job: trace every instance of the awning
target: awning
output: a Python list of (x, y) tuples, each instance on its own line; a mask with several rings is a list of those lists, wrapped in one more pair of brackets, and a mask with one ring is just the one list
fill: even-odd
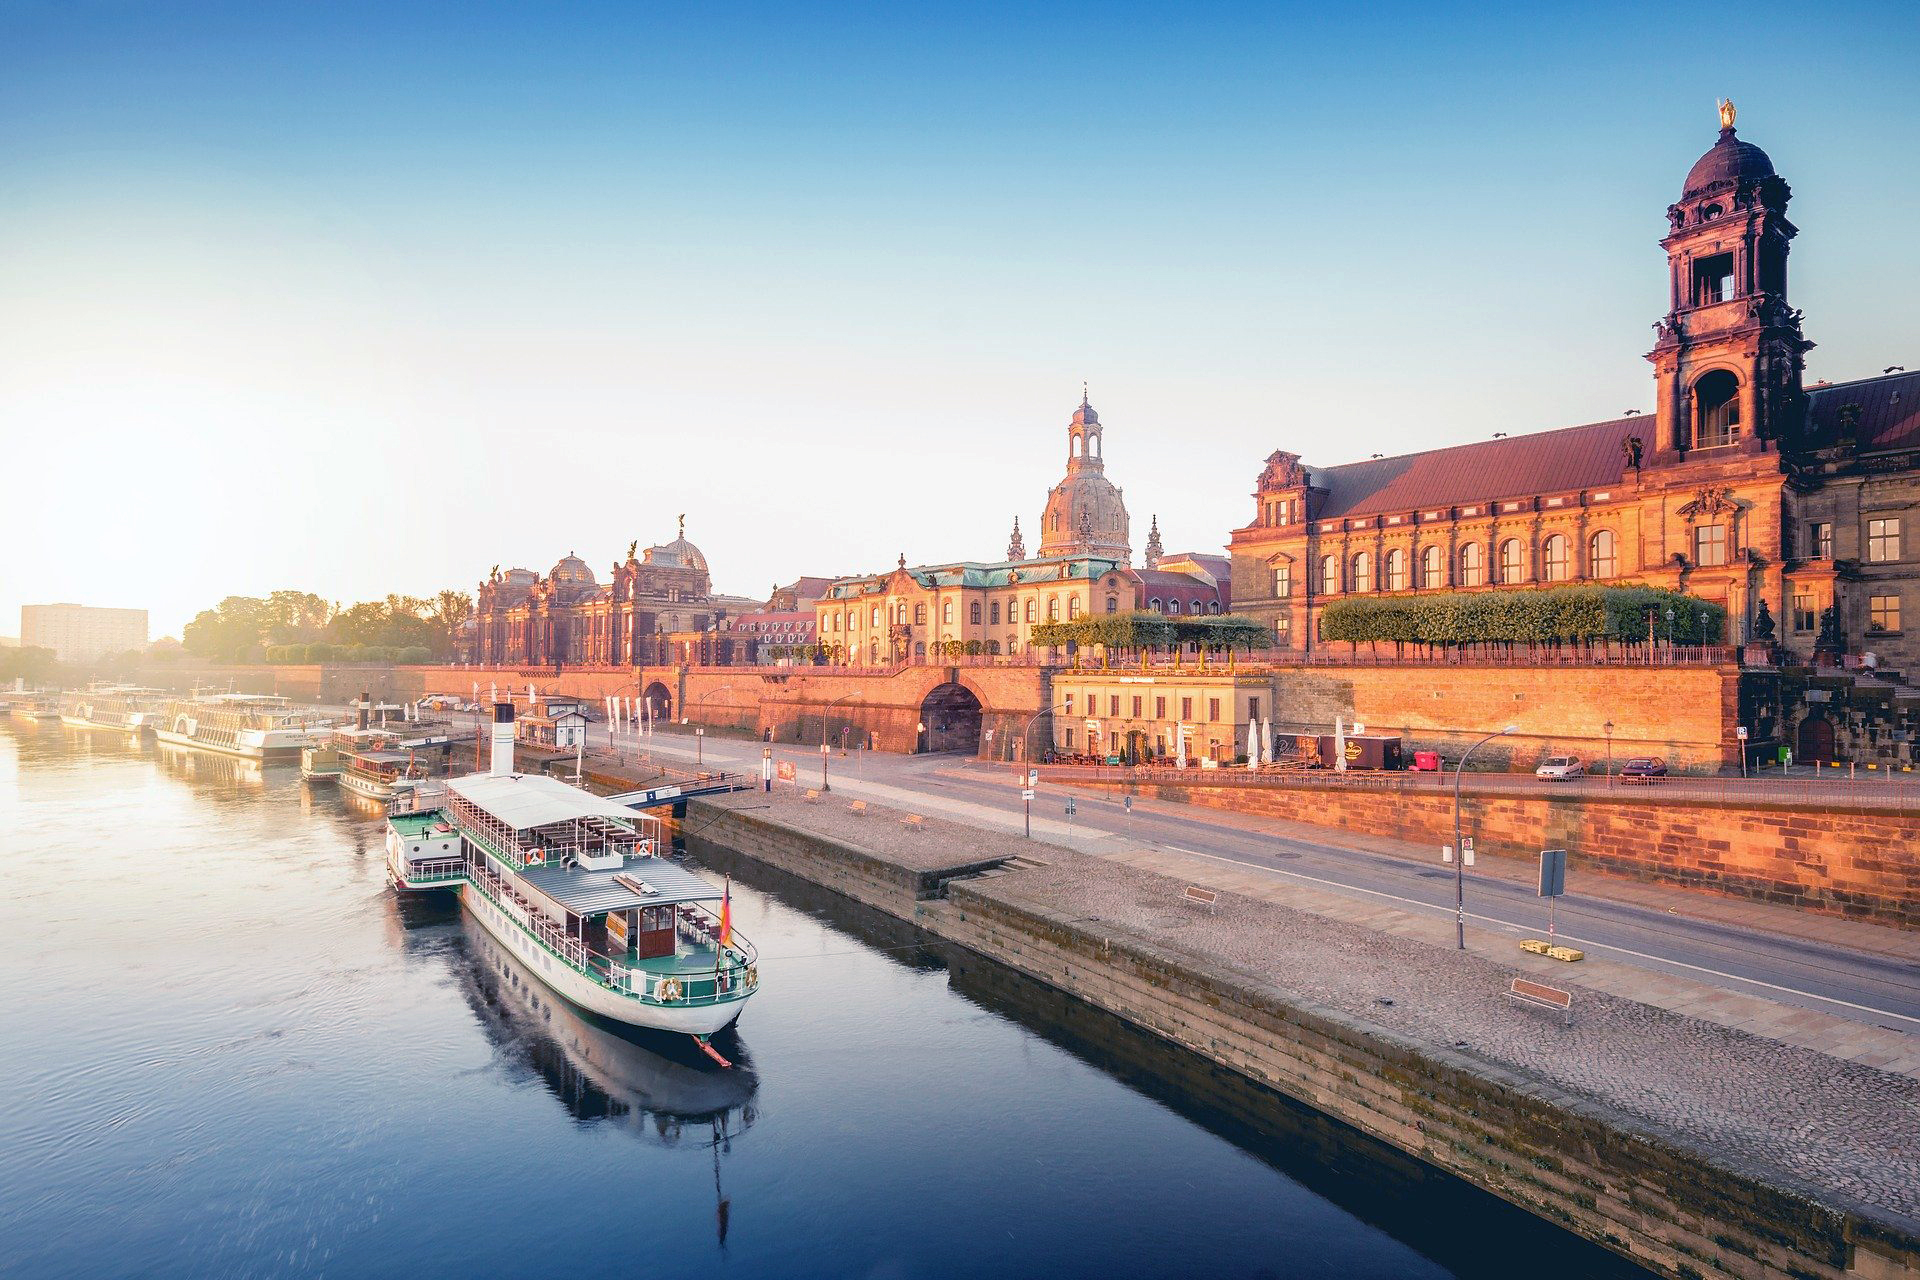
[[(623, 868), (600, 871), (572, 870), (556, 865), (529, 868), (517, 874), (518, 881), (571, 912), (585, 916), (631, 908), (721, 899), (722, 889), (689, 870), (663, 858), (628, 858)], [(650, 895), (638, 891), (636, 886), (643, 884), (656, 891)]]
[(551, 824), (593, 817), (612, 819), (631, 830), (637, 815), (630, 809), (546, 775), (472, 775), (450, 781), (449, 789), (511, 830), (521, 831)]

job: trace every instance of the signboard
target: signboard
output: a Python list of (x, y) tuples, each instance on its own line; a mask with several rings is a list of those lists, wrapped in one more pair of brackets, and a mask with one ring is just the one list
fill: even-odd
[(780, 761), (777, 765), (777, 777), (783, 781), (795, 781), (797, 777), (797, 767), (792, 761)]
[(1034, 789), (1030, 788), (1024, 788), (1021, 793), (1023, 801), (1030, 801), (1034, 799), (1036, 794)]
[(1036, 787), (1039, 779), (1037, 769), (1029, 769), (1027, 775), (1027, 787), (1030, 788)]
[(1749, 738), (1748, 730), (1745, 726), (1739, 726), (1736, 731), (1737, 740), (1745, 741)]
[(1538, 896), (1551, 898), (1565, 894), (1565, 880), (1567, 853), (1566, 849), (1547, 849), (1540, 852)]
[(1065, 815), (1072, 818), (1077, 812), (1075, 797), (1067, 796), (1065, 804)]
[(615, 911), (606, 916), (609, 950), (617, 955), (631, 949), (629, 939), (626, 913)]

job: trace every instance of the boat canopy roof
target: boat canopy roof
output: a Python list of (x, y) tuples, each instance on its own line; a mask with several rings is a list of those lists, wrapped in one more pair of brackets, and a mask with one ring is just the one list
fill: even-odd
[(449, 789), (513, 831), (521, 831), (556, 823), (596, 817), (617, 820), (630, 829), (637, 816), (633, 810), (546, 775), (516, 774), (508, 775), (473, 775), (451, 780)]
[[(668, 860), (656, 857), (627, 859), (624, 868), (596, 871), (551, 865), (529, 868), (518, 873), (519, 881), (574, 914), (588, 916), (642, 906), (656, 906), (721, 899), (723, 890), (696, 874)], [(642, 891), (642, 887), (654, 889), (651, 895)]]
[(402, 751), (374, 750), (354, 750), (349, 753), (353, 759), (379, 764), (398, 763), (405, 763), (413, 758), (409, 753)]

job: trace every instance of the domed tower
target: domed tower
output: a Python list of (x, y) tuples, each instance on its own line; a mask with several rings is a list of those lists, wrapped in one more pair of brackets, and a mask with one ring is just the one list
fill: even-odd
[(1648, 358), (1656, 368), (1658, 425), (1651, 458), (1657, 464), (1791, 448), (1806, 418), (1802, 382), (1805, 352), (1813, 346), (1801, 335), (1800, 316), (1787, 302), (1787, 258), (1796, 229), (1785, 217), (1791, 191), (1763, 150), (1736, 137), (1733, 104), (1722, 102), (1720, 138), (1688, 171), (1680, 201), (1668, 208), (1670, 231), (1661, 243), (1670, 260), (1670, 311), (1655, 327), (1658, 341)]
[(1083, 392), (1083, 402), (1070, 418), (1068, 471), (1062, 482), (1050, 490), (1042, 518), (1041, 556), (1089, 555), (1110, 559), (1122, 564), (1130, 563), (1129, 522), (1121, 491), (1105, 477), (1100, 419)]
[(570, 553), (555, 565), (548, 578), (555, 599), (561, 603), (569, 604), (582, 597), (591, 594), (596, 585), (594, 574), (585, 561)]

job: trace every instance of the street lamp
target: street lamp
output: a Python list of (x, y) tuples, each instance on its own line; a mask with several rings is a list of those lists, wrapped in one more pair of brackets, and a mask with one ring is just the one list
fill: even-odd
[(1042, 715), (1050, 715), (1054, 712), (1065, 708), (1065, 703), (1036, 711), (1029, 716), (1022, 730), (1019, 753), (1023, 758), (1020, 763), (1027, 776), (1023, 776), (1022, 781), (1023, 798), (1025, 807), (1025, 837), (1031, 840), (1031, 800), (1024, 798), (1026, 793), (1031, 792), (1032, 788), (1025, 785), (1028, 777), (1032, 775), (1032, 762), (1028, 739), (1032, 727)]
[(1457, 766), (1454, 793), (1454, 829), (1455, 839), (1453, 848), (1456, 870), (1456, 905), (1457, 949), (1464, 950), (1464, 851), (1461, 838), (1461, 781), (1465, 765), (1475, 750), (1496, 737), (1516, 732), (1517, 726), (1509, 725), (1480, 739), (1464, 753)]
[[(696, 766), (703, 765), (703, 754), (704, 724), (695, 727), (696, 745)], [(691, 710), (697, 712), (704, 701), (715, 694), (730, 690), (732, 686), (728, 684), (709, 690), (696, 699)]]
[(1615, 727), (1610, 719), (1603, 725), (1603, 731), (1606, 737), (1606, 771), (1607, 785), (1611, 788), (1611, 737)]
[(823, 794), (830, 789), (828, 783), (828, 759), (830, 751), (828, 737), (829, 713), (833, 707), (841, 702), (861, 698), (861, 693), (856, 691), (831, 701), (822, 715), (820, 751), (821, 755), (822, 778), (820, 789)]

